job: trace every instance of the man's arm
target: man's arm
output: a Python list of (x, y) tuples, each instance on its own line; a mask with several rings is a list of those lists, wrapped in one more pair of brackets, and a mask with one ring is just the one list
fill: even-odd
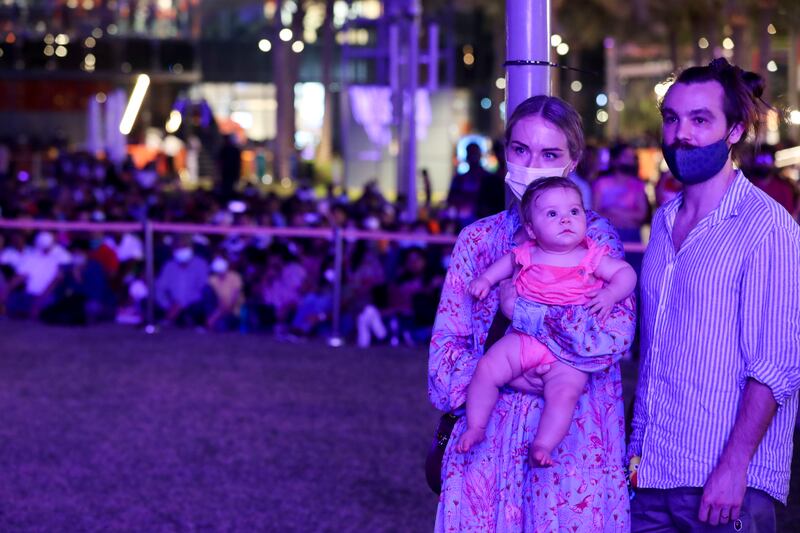
[(717, 464), (705, 484), (699, 512), (699, 520), (715, 525), (738, 519), (747, 486), (746, 482), (747, 468), (770, 424), (777, 409), (777, 403), (769, 387), (753, 379), (747, 379), (735, 423)]

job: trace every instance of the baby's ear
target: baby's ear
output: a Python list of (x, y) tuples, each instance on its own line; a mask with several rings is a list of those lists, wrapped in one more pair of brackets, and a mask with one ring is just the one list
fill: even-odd
[(535, 235), (533, 230), (533, 226), (529, 223), (525, 223), (524, 226), (526, 232), (531, 240), (535, 240)]

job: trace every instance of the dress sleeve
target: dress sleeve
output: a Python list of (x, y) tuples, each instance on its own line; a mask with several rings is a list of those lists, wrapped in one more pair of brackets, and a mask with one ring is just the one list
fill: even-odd
[(449, 411), (462, 404), (466, 398), (466, 391), (479, 357), (473, 329), (472, 312), (473, 300), (468, 291), (468, 285), (476, 274), (476, 267), (467, 242), (469, 238), (467, 227), (459, 236), (453, 250), (451, 261), (444, 283), (431, 338), (428, 367), (428, 393), (430, 401), (438, 410)]

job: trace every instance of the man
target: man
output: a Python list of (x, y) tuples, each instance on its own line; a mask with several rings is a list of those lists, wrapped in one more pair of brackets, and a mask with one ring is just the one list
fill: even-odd
[(789, 486), (793, 428), (797, 412), (800, 375), (800, 229), (784, 209), (748, 181), (732, 164), (731, 147), (743, 141), (750, 129), (756, 128), (760, 114), (761, 79), (717, 59), (708, 66), (688, 68), (676, 80), (662, 102), (664, 156), (674, 176), (684, 184), (683, 192), (656, 212), (642, 270), (642, 357), (629, 455), (641, 456), (636, 497), (632, 501), (632, 531), (702, 531), (720, 525), (724, 531), (776, 531), (774, 499), (786, 503)]
[(475, 207), (478, 201), (481, 183), (488, 173), (481, 164), (482, 154), (481, 147), (476, 143), (469, 143), (466, 148), (466, 162), (469, 168), (466, 172), (455, 174), (452, 179), (447, 199), (448, 206), (455, 209), (458, 219), (465, 225), (475, 220)]
[(211, 293), (208, 288), (209, 266), (205, 259), (195, 256), (190, 240), (184, 236), (179, 239), (173, 252), (173, 257), (164, 266), (155, 283), (155, 298), (159, 312), (167, 324), (198, 326), (204, 325), (208, 311), (211, 306), (209, 302)]

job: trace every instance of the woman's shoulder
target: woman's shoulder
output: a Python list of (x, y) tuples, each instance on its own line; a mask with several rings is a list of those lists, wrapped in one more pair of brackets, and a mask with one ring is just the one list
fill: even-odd
[(484, 239), (488, 235), (493, 235), (498, 231), (507, 230), (512, 221), (507, 210), (478, 220), (470, 224), (461, 230), (458, 237), (459, 241), (465, 240), (474, 241), (477, 239)]
[(599, 246), (607, 246), (609, 249), (609, 254), (615, 257), (622, 257), (624, 253), (620, 239), (616, 230), (609, 220), (593, 211), (587, 210), (586, 214), (587, 222), (586, 237)]

